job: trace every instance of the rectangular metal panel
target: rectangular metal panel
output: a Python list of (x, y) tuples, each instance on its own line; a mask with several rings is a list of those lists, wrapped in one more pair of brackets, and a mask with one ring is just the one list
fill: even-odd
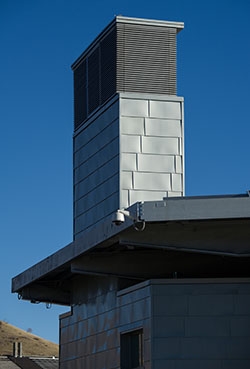
[(172, 176), (171, 181), (172, 179), (172, 191), (183, 191), (183, 179), (181, 174), (177, 174), (173, 173)]
[(110, 161), (114, 159), (119, 151), (119, 142), (118, 138), (115, 138), (115, 139), (101, 149), (88, 159), (87, 162), (82, 163), (81, 165), (75, 168), (74, 173), (74, 184), (76, 184), (81, 181), (94, 172), (100, 169), (101, 168)]
[[(158, 172), (173, 173), (175, 170), (174, 160), (174, 156), (166, 155), (158, 155), (142, 154), (138, 154), (138, 171), (151, 172)], [(155, 174), (156, 176), (159, 174)]]
[(111, 215), (114, 213), (114, 209), (118, 209), (119, 207), (119, 194), (120, 193), (116, 192), (109, 197), (103, 200), (103, 201), (87, 211), (78, 217), (76, 217), (74, 223), (75, 237), (77, 238), (81, 236), (86, 229), (98, 224), (98, 222), (103, 221), (106, 217), (110, 216), (110, 220), (111, 219)]
[(116, 121), (115, 121), (110, 124), (106, 126), (106, 128), (102, 131), (92, 140), (91, 140), (87, 143), (79, 150), (74, 154), (74, 166), (75, 168), (79, 166), (86, 161), (104, 147), (116, 138), (118, 137), (118, 126)]
[(151, 102), (150, 100), (150, 117), (155, 118), (178, 119), (176, 120), (178, 120), (182, 119), (181, 112), (181, 104), (177, 102), (163, 101), (156, 101), (152, 100)]
[(134, 189), (147, 190), (155, 190), (159, 191), (160, 190), (164, 191), (171, 190), (170, 174), (164, 173), (157, 173), (157, 175), (154, 173), (143, 173), (137, 172), (135, 173), (134, 174)]
[[(78, 194), (79, 197), (75, 203), (75, 216), (79, 216), (81, 214), (85, 212), (89, 209), (95, 206), (100, 202), (107, 198), (115, 192), (116, 192), (119, 184), (119, 179), (118, 174), (117, 174), (110, 178), (109, 178), (104, 182), (103, 182), (95, 188), (94, 187), (94, 192), (92, 191), (93, 196), (91, 196), (91, 193), (86, 193), (88, 194), (80, 198), (81, 193)], [(85, 193), (85, 187), (83, 192), (82, 190), (83, 196)]]
[(148, 115), (148, 101), (142, 98), (143, 99), (130, 99), (122, 98), (120, 102), (120, 114), (121, 116), (142, 117), (147, 117)]
[(128, 171), (123, 171), (120, 175), (120, 188), (123, 189), (132, 189), (133, 187), (133, 173)]
[(183, 173), (183, 164), (182, 160), (183, 160), (182, 156), (175, 156), (175, 169), (176, 173)]
[(129, 134), (140, 135), (144, 134), (144, 118), (140, 117), (141, 118), (127, 117), (121, 117), (120, 120), (120, 132), (123, 134)]
[(98, 134), (110, 124), (117, 120), (119, 115), (119, 96), (117, 95), (111, 102), (98, 111), (98, 113), (92, 117), (87, 121), (85, 126), (78, 130), (78, 131), (74, 136), (74, 152), (78, 151), (82, 147), (91, 140), (95, 138)]
[(126, 135), (122, 135), (120, 139), (120, 148), (121, 152), (133, 153), (137, 153), (141, 151), (141, 143), (140, 136)]
[(168, 191), (152, 191), (146, 190), (148, 191), (138, 190), (130, 190), (129, 193), (130, 204), (134, 204), (137, 202), (143, 201), (160, 200), (167, 196)]
[(128, 171), (126, 170), (132, 171), (137, 170), (137, 154), (129, 153), (121, 153), (121, 157), (120, 164), (121, 170), (123, 170)]
[(143, 153), (156, 154), (164, 154), (168, 155), (175, 154), (179, 154), (179, 147), (178, 140), (177, 138), (157, 137), (142, 137), (142, 151)]
[(146, 118), (145, 121), (145, 125), (146, 135), (149, 136), (159, 136), (176, 137), (180, 137), (182, 134), (181, 120), (176, 120), (164, 119), (166, 120), (160, 119), (156, 119)]

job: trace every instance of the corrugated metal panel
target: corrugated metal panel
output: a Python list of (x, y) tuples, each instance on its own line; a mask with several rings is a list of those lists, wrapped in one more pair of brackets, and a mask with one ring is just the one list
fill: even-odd
[(58, 358), (31, 358), (31, 360), (37, 364), (40, 368), (45, 369), (58, 369), (59, 367), (59, 362)]
[(171, 28), (130, 24), (117, 24), (117, 90), (123, 92), (133, 92), (152, 93), (174, 95), (176, 94), (176, 28)]
[(0, 356), (0, 368), (3, 369), (20, 369), (20, 367), (18, 366), (9, 359), (10, 358), (6, 356), (2, 356), (1, 358)]

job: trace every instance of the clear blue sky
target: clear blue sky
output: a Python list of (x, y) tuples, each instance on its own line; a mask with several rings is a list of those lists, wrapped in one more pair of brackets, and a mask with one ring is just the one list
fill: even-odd
[(0, 319), (26, 330), (31, 327), (33, 333), (53, 341), (58, 342), (58, 314), (67, 311), (67, 307), (53, 307), (48, 311), (44, 304), (34, 305), (28, 302), (18, 300), (16, 295), (10, 294), (11, 278), (72, 241), (72, 156), (73, 100), (71, 64), (107, 24), (117, 15), (185, 22), (185, 28), (178, 36), (178, 95), (185, 98), (185, 147), (186, 169), (186, 195), (199, 195), (243, 193), (250, 188), (249, 146), (250, 128), (249, 108), (250, 101), (250, 2), (246, 0), (212, 0), (198, 1), (186, 0), (122, 1), (112, 0), (87, 2), (82, 0), (0, 0), (0, 43), (1, 47), (0, 72), (0, 117), (1, 121), (0, 148), (1, 177), (0, 208), (1, 251), (0, 284), (1, 297), (0, 310)]

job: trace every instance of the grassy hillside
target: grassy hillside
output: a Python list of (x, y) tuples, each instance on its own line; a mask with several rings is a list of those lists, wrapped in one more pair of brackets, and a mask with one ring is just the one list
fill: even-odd
[(0, 355), (13, 355), (13, 342), (22, 342), (22, 348), (23, 356), (41, 356), (50, 357), (54, 356), (58, 357), (59, 353), (59, 348), (57, 344), (51, 342), (34, 335), (26, 332), (0, 320)]

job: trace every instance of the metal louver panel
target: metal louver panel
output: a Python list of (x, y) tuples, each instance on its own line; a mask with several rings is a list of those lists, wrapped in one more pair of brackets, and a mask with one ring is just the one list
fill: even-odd
[(98, 46), (91, 54), (88, 59), (88, 113), (90, 113), (97, 108), (100, 104), (100, 70), (99, 66), (100, 56), (100, 50)]
[(116, 28), (114, 27), (108, 35), (97, 44), (94, 50), (93, 50), (79, 63), (74, 71), (74, 100), (75, 122), (75, 129), (97, 108), (104, 103), (116, 92)]
[(87, 117), (87, 95), (86, 74), (86, 60), (83, 60), (82, 62), (74, 72), (74, 114), (75, 130)]
[(101, 103), (103, 103), (116, 92), (116, 34), (116, 30), (115, 28), (101, 41), (100, 48), (100, 65), (101, 87)]
[(117, 24), (117, 90), (124, 92), (134, 92), (151, 93), (176, 95), (176, 29), (163, 27), (144, 25), (122, 24)]
[(183, 28), (183, 24), (172, 22), (151, 21), (120, 17), (117, 17), (96, 39), (88, 48), (77, 60), (72, 67), (74, 71), (74, 102), (75, 130), (88, 118), (88, 116), (117, 92), (153, 93), (158, 94), (176, 95), (176, 34), (178, 30)]

